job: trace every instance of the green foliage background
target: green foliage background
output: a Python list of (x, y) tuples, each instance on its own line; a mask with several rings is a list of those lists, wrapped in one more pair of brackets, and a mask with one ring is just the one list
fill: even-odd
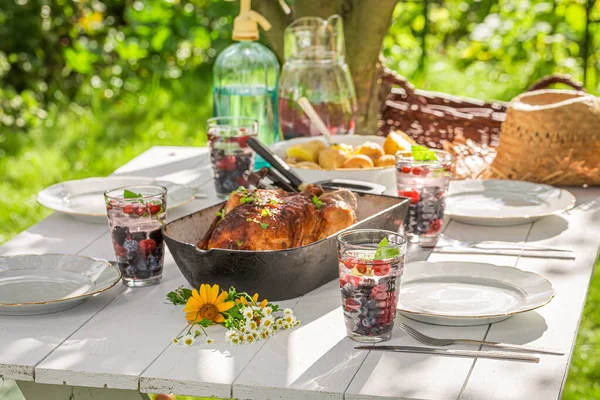
[[(50, 213), (35, 203), (36, 193), (46, 186), (63, 180), (105, 175), (153, 145), (200, 145), (205, 143), (204, 121), (211, 115), (211, 64), (218, 52), (230, 43), (232, 18), (239, 5), (221, 0), (3, 0), (0, 6), (0, 176), (0, 244)], [(589, 24), (588, 59), (584, 61), (586, 20), (600, 20), (600, 3), (592, 0), (429, 0), (400, 1), (382, 49), (386, 63), (406, 76), (420, 88), (486, 99), (508, 100), (525, 89), (536, 80), (550, 73), (568, 73), (581, 81), (587, 68), (587, 89), (594, 94), (600, 92), (600, 23)], [(600, 343), (599, 316), (600, 293), (597, 273), (593, 281), (564, 398), (570, 399), (600, 398)]]

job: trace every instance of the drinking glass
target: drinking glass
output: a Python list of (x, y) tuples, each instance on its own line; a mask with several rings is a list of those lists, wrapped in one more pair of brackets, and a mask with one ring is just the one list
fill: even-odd
[(401, 276), (403, 271), (406, 248), (406, 239), (403, 235), (385, 230), (363, 229), (345, 231), (337, 236), (338, 248), (338, 262), (343, 312), (348, 337), (356, 341), (372, 343), (387, 340), (391, 337), (396, 311)]
[(257, 136), (258, 130), (258, 123), (255, 119), (244, 117), (228, 117), (211, 118), (207, 122), (207, 130), (216, 191), (220, 197), (226, 197), (234, 190), (241, 186), (248, 187), (248, 183), (245, 174), (253, 170), (255, 155), (247, 144), (248, 138)]
[(117, 264), (122, 274), (124, 284), (133, 287), (142, 287), (156, 284), (161, 280), (162, 276), (164, 257), (164, 243), (161, 229), (165, 222), (167, 204), (166, 200), (167, 188), (156, 185), (140, 185), (108, 190), (104, 193), (111, 236), (117, 260)]
[(412, 243), (426, 242), (434, 240), (441, 232), (446, 201), (448, 186), (451, 175), (452, 157), (450, 153), (439, 150), (431, 150), (435, 155), (435, 160), (415, 160), (410, 152), (400, 152), (396, 154), (397, 180), (398, 196), (410, 198), (410, 205), (403, 226), (403, 231)]

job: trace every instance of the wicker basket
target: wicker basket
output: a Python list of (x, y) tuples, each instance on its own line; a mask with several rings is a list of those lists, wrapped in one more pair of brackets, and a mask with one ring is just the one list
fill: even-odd
[[(540, 169), (539, 174), (527, 174), (531, 171), (508, 170), (506, 165), (520, 165), (507, 161), (510, 153), (498, 158), (493, 170), (490, 167), (498, 152), (510, 151), (509, 147), (501, 145), (497, 148), (503, 123), (507, 117), (508, 103), (498, 101), (490, 102), (436, 92), (415, 89), (407, 80), (393, 71), (385, 68), (382, 80), (382, 93), (383, 105), (379, 126), (379, 134), (384, 135), (395, 130), (403, 130), (419, 143), (432, 148), (443, 148), (455, 155), (455, 175), (458, 179), (473, 178), (491, 179), (496, 178), (531, 180), (540, 182), (577, 184), (581, 183), (598, 184), (599, 177), (591, 179), (596, 165), (590, 163), (587, 156), (583, 157), (574, 149), (569, 153), (570, 147), (562, 143), (560, 147), (552, 148), (557, 152), (552, 154), (545, 153), (544, 157), (551, 157), (552, 161), (545, 169)], [(527, 92), (543, 89), (557, 83), (568, 85), (581, 93), (585, 93), (582, 85), (573, 81), (567, 75), (554, 75), (541, 79), (529, 88)], [(535, 168), (542, 168), (538, 161)], [(548, 113), (545, 117), (550, 118), (553, 113)], [(569, 181), (570, 177), (578, 177), (573, 181)]]
[[(488, 102), (471, 98), (450, 95), (443, 93), (416, 89), (403, 77), (394, 71), (385, 68), (382, 78), (382, 90), (381, 95), (384, 101), (379, 124), (379, 134), (384, 136), (394, 130), (402, 130), (411, 136), (419, 143), (432, 148), (442, 148), (442, 141), (453, 141), (457, 136), (472, 140), (476, 143), (484, 145), (497, 146), (502, 122), (506, 119), (507, 103), (499, 101)], [(554, 75), (544, 78), (533, 85), (527, 91), (543, 89), (557, 83), (562, 83), (570, 86), (577, 90), (583, 90), (582, 85), (573, 81), (567, 76)]]

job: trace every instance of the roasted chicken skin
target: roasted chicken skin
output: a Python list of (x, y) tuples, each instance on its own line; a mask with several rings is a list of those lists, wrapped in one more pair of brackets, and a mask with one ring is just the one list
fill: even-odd
[(343, 194), (335, 192), (323, 195), (322, 188), (310, 185), (301, 193), (290, 193), (280, 190), (238, 190), (232, 193), (222, 212), (221, 220), (216, 223), (206, 243), (200, 242), (199, 247), (208, 249), (215, 248), (242, 250), (279, 250), (303, 246), (324, 238), (349, 226), (356, 222), (356, 200), (353, 194), (345, 190)]

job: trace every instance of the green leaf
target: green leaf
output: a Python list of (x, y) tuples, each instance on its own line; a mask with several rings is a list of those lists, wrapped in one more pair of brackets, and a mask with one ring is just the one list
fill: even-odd
[(412, 155), (414, 160), (421, 161), (433, 161), (437, 160), (437, 158), (434, 151), (426, 147), (418, 145), (413, 145), (411, 148)]
[(271, 216), (272, 214), (270, 210), (266, 208), (261, 210), (261, 216), (265, 217), (266, 216)]
[(212, 320), (210, 320), (205, 318), (198, 322), (195, 323), (203, 327), (207, 327), (213, 324)]
[(242, 246), (244, 242), (241, 240), (237, 240), (236, 243), (238, 246), (239, 247), (241, 247)]
[(255, 201), (255, 197), (254, 197), (250, 195), (240, 198), (240, 203), (242, 204), (251, 203)]
[(124, 198), (129, 199), (141, 198), (142, 196), (142, 194), (138, 194), (129, 190), (125, 189), (124, 192)]
[(316, 209), (319, 210), (323, 207), (324, 203), (315, 195), (314, 195), (311, 200)]
[(396, 247), (389, 247), (389, 241), (386, 236), (378, 243), (378, 248), (374, 256), (374, 260), (381, 260), (394, 258), (400, 256), (400, 249)]
[(221, 210), (217, 212), (216, 211), (216, 216), (221, 218), (222, 219), (223, 219), (225, 214), (224, 213), (224, 209)]
[(183, 287), (179, 287), (174, 291), (169, 292), (167, 295), (167, 299), (172, 303), (175, 305), (182, 305), (186, 304), (188, 300), (192, 295), (192, 290)]
[(267, 229), (269, 226), (269, 224), (265, 223), (260, 223), (261, 228), (263, 229)]

